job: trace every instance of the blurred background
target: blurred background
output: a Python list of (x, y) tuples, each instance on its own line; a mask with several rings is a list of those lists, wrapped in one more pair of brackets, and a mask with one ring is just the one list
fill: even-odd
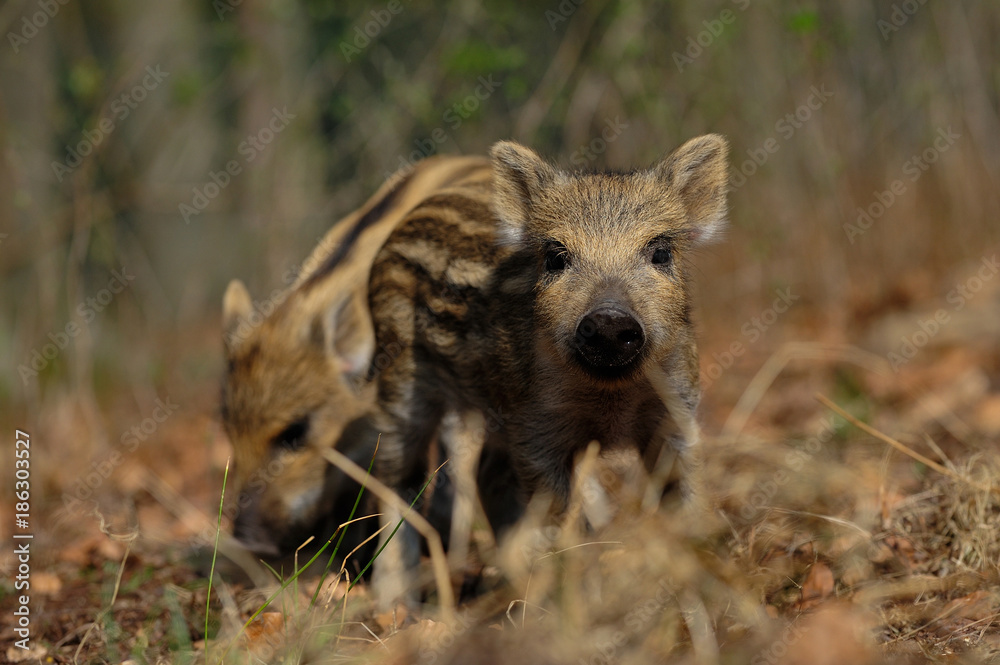
[[(735, 340), (762, 351), (793, 339), (856, 344), (886, 358), (902, 337), (871, 338), (872, 327), (900, 313), (958, 309), (948, 294), (975, 276), (997, 249), (1000, 160), (1000, 11), (994, 3), (863, 0), (835, 3), (744, 0), (686, 3), (553, 0), (541, 3), (290, 0), (175, 0), (164, 2), (9, 0), (0, 7), (0, 271), (0, 398), (3, 426), (39, 431), (36, 482), (54, 503), (65, 484), (115, 446), (139, 440), (197, 451), (208, 463), (188, 460), (177, 472), (181, 484), (197, 467), (217, 473), (227, 453), (213, 444), (217, 385), (222, 370), (220, 304), (228, 279), (242, 278), (258, 301), (286, 285), (325, 229), (364, 201), (394, 170), (431, 154), (484, 153), (496, 139), (516, 138), (570, 168), (645, 167), (693, 135), (718, 131), (731, 140), (733, 184), (730, 231), (696, 258), (697, 306), (706, 366), (729, 369), (724, 354)], [(708, 431), (716, 431), (710, 405), (738, 397), (746, 381), (708, 386)], [(157, 399), (178, 405), (161, 431)], [(747, 353), (733, 362), (754, 371), (760, 362)]]

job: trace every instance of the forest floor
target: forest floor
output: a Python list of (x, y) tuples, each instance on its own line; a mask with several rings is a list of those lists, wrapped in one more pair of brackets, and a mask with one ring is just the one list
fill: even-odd
[[(244, 624), (277, 588), (217, 575), (208, 605), (207, 564), (192, 559), (192, 544), (213, 533), (229, 446), (215, 416), (216, 385), (208, 380), (174, 399), (184, 406), (132, 454), (114, 458), (110, 449), (80, 460), (70, 454), (72, 440), (93, 425), (73, 395), (49, 407), (35, 439), (33, 484), (41, 493), (31, 564), (31, 652), (19, 650), (11, 621), (0, 621), (0, 643), (11, 662), (345, 662), (353, 660), (399, 663), (737, 663), (1000, 662), (1000, 347), (996, 345), (1000, 289), (990, 288), (929, 335), (938, 307), (913, 305), (886, 315), (880, 303), (856, 304), (844, 325), (803, 307), (758, 340), (736, 327), (734, 336), (702, 334), (706, 481), (713, 504), (710, 517), (693, 524), (676, 511), (643, 511), (634, 468), (620, 459), (598, 461), (591, 472), (614, 497), (619, 511), (608, 527), (584, 533), (573, 522), (525, 529), (498, 555), (486, 534), (476, 532), (467, 570), (487, 591), (461, 601), (451, 618), (432, 600), (417, 611), (378, 612), (363, 582), (347, 591), (345, 582), (305, 573), (244, 629)], [(87, 501), (64, 501), (66, 489), (100, 468), (108, 475)], [(125, 430), (130, 420), (111, 395), (98, 407)], [(5, 549), (0, 567), (16, 570), (15, 554)], [(0, 594), (12, 608), (16, 594), (9, 581)], [(203, 354), (221, 353), (216, 343), (202, 343)]]

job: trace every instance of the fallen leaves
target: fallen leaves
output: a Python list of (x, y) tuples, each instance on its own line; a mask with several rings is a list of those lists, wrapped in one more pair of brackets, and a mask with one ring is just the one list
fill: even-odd
[(384, 631), (396, 630), (404, 624), (410, 613), (404, 604), (400, 604), (395, 607), (375, 615), (376, 624)]
[(125, 552), (125, 544), (120, 541), (111, 539), (106, 535), (96, 531), (88, 535), (71, 541), (59, 550), (58, 556), (61, 561), (71, 563), (79, 567), (98, 567), (106, 561), (120, 562)]
[(934, 632), (942, 637), (957, 634), (974, 624), (980, 623), (1000, 617), (1000, 594), (995, 591), (983, 590), (978, 590), (966, 595), (952, 600), (945, 605), (934, 625)]
[(816, 607), (833, 593), (835, 586), (835, 581), (833, 572), (824, 562), (818, 561), (811, 566), (801, 587), (800, 599), (797, 604), (797, 609), (804, 610)]
[(244, 648), (252, 654), (266, 660), (270, 660), (276, 649), (285, 642), (285, 626), (286, 618), (282, 612), (264, 612), (246, 626), (241, 638), (241, 642)]
[(60, 592), (62, 588), (62, 582), (58, 575), (45, 571), (39, 571), (32, 576), (31, 581), (31, 589), (35, 592), (43, 595), (54, 596)]
[(32, 662), (38, 662), (47, 657), (48, 653), (46, 648), (34, 642), (28, 649), (22, 649), (12, 645), (7, 648), (6, 653), (7, 661), (11, 663)]

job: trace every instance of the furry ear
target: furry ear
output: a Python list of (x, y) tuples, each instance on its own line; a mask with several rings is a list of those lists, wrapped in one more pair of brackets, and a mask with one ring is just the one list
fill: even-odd
[(685, 208), (688, 221), (693, 225), (692, 236), (696, 242), (708, 241), (724, 227), (727, 208), (728, 172), (728, 145), (724, 137), (713, 133), (689, 140), (665, 159), (653, 169), (654, 175), (678, 196)]
[(223, 298), (223, 338), (227, 351), (233, 351), (238, 345), (238, 339), (236, 333), (239, 326), (251, 313), (253, 308), (251, 297), (245, 285), (240, 280), (236, 279), (229, 283)]
[(365, 294), (355, 294), (350, 297), (326, 304), (316, 317), (312, 319), (307, 333), (313, 343), (321, 344), (331, 361), (335, 363), (337, 372), (352, 378), (364, 376), (367, 372), (374, 352), (374, 332), (366, 299)]
[(556, 171), (546, 163), (532, 150), (512, 141), (502, 141), (493, 145), (490, 152), (493, 169), (493, 184), (492, 207), (501, 223), (500, 233), (502, 241), (514, 245), (523, 239), (526, 226), (530, 217), (531, 207), (537, 201), (540, 191), (554, 182), (556, 178)]

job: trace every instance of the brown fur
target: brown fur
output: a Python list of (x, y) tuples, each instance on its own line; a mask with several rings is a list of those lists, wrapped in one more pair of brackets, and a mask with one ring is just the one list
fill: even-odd
[[(372, 367), (378, 381), (379, 427), (383, 435), (377, 470), (404, 497), (413, 496), (423, 481), (429, 447), (445, 412), (475, 410), (486, 414), (487, 434), (479, 475), (480, 495), (492, 526), (501, 533), (520, 516), (529, 498), (538, 491), (550, 492), (561, 504), (567, 500), (574, 458), (594, 439), (606, 449), (623, 446), (637, 447), (651, 468), (666, 448), (690, 461), (698, 434), (692, 417), (699, 398), (697, 353), (691, 320), (686, 255), (722, 224), (726, 209), (727, 145), (722, 137), (710, 135), (691, 140), (653, 168), (622, 174), (571, 174), (552, 168), (531, 151), (510, 141), (496, 144), (491, 151), (493, 173), (426, 200), (393, 232), (372, 268), (370, 296), (377, 343), (399, 349), (391, 365)], [(610, 342), (599, 348), (587, 323), (593, 320)]]
[(235, 534), (257, 553), (271, 555), (288, 554), (310, 535), (323, 536), (344, 520), (359, 488), (326, 462), (320, 451), (335, 446), (363, 466), (368, 466), (378, 435), (369, 422), (375, 389), (363, 378), (376, 350), (367, 303), (368, 277), (373, 258), (389, 234), (414, 206), (435, 192), (479, 172), (488, 172), (488, 162), (483, 158), (434, 157), (393, 178), (362, 207), (335, 225), (303, 265), (298, 278), (285, 292), (275, 292), (267, 302), (256, 308), (243, 284), (234, 280), (225, 294), (223, 307), (226, 372), (222, 388), (222, 422), (233, 445), (239, 510), (235, 525)]

